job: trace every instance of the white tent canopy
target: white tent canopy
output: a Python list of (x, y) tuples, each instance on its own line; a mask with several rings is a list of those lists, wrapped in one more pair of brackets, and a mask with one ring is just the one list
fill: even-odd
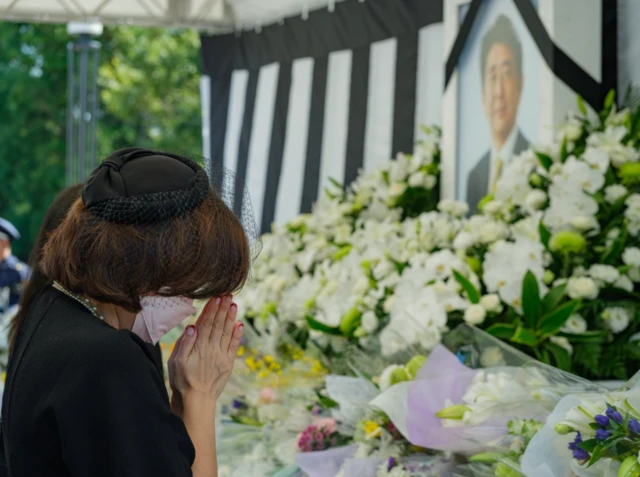
[(299, 15), (317, 8), (331, 8), (336, 0), (0, 0), (0, 20), (13, 21), (69, 23), (70, 22), (100, 22), (106, 24), (123, 24), (157, 26), (186, 26), (195, 28), (228, 31), (239, 28), (252, 28), (278, 21), (288, 16)]

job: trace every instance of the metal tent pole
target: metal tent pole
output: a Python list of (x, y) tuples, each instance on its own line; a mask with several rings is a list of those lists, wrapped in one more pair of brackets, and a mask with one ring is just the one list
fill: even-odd
[(68, 23), (67, 28), (69, 35), (78, 37), (69, 43), (68, 48), (67, 135), (67, 175), (67, 186), (85, 180), (88, 174), (96, 164), (96, 128), (99, 102), (98, 79), (98, 72), (101, 43), (92, 38), (102, 35), (103, 28), (100, 23)]

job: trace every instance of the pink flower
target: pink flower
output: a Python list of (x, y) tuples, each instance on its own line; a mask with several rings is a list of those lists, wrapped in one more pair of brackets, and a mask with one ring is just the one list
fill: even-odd
[(270, 388), (264, 388), (260, 391), (259, 396), (260, 399), (263, 403), (268, 404), (272, 402), (276, 399), (276, 394), (274, 390)]
[(329, 417), (327, 418), (323, 418), (316, 421), (316, 426), (324, 431), (328, 435), (333, 434), (336, 430), (337, 425), (335, 419)]

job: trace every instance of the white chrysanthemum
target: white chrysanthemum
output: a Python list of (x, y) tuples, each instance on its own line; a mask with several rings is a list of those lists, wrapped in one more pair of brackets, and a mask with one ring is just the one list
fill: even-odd
[(625, 204), (627, 208), (624, 213), (625, 216), (628, 220), (628, 230), (631, 235), (637, 236), (640, 231), (640, 194), (632, 194), (625, 200)]
[(478, 325), (484, 322), (486, 315), (486, 311), (484, 307), (480, 304), (473, 304), (468, 306), (464, 313), (464, 319), (467, 324), (472, 325)]
[(630, 320), (630, 315), (628, 311), (624, 308), (620, 307), (607, 307), (602, 313), (602, 317), (604, 321), (606, 326), (615, 334), (619, 333), (623, 331), (629, 326)]
[(591, 277), (597, 281), (603, 284), (611, 284), (615, 282), (620, 276), (619, 271), (615, 267), (608, 265), (599, 264), (595, 264), (590, 267), (588, 272)]
[(320, 281), (317, 276), (309, 275), (304, 275), (300, 278), (292, 283), (294, 284), (283, 292), (278, 307), (278, 316), (280, 320), (294, 322), (303, 318), (307, 310), (307, 305), (315, 299), (321, 287)]
[(636, 267), (640, 267), (640, 248), (634, 247), (628, 247), (623, 251), (622, 258), (624, 263), (629, 266)]
[(499, 241), (485, 254), (483, 280), (489, 292), (497, 292), (502, 300), (510, 305), (518, 308), (522, 305), (521, 300), (522, 283), (525, 275), (529, 269), (538, 280), (541, 293), (546, 293), (546, 288), (542, 281), (544, 273), (544, 246), (540, 243), (525, 239), (518, 239), (514, 242)]
[(613, 204), (628, 193), (628, 189), (624, 186), (620, 184), (614, 184), (609, 186), (604, 189), (606, 202)]
[(550, 206), (546, 211), (544, 217), (544, 224), (553, 232), (565, 229), (569, 226), (571, 219), (577, 216), (592, 216), (596, 214), (598, 210), (598, 205), (595, 199), (578, 189), (563, 189), (555, 188), (553, 184), (550, 188)]
[(587, 323), (585, 319), (580, 315), (576, 313), (571, 315), (563, 327), (562, 326), (562, 331), (571, 334), (581, 334), (587, 331)]
[(567, 283), (566, 294), (573, 299), (577, 299), (582, 298), (590, 300), (597, 298), (599, 291), (598, 285), (596, 283), (593, 279), (586, 277), (570, 277)]
[(450, 214), (456, 217), (461, 217), (465, 215), (468, 211), (468, 206), (465, 202), (457, 201), (450, 199), (442, 199), (438, 204), (438, 210), (444, 213)]

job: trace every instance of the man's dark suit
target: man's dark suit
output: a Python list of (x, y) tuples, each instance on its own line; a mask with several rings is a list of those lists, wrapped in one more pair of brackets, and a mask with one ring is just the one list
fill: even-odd
[[(468, 175), (467, 190), (467, 201), (471, 211), (475, 211), (480, 200), (486, 196), (488, 192), (489, 176), (491, 172), (491, 150), (488, 150), (482, 157)], [(513, 155), (517, 155), (528, 149), (530, 144), (527, 140), (518, 129), (518, 132), (514, 148)]]

